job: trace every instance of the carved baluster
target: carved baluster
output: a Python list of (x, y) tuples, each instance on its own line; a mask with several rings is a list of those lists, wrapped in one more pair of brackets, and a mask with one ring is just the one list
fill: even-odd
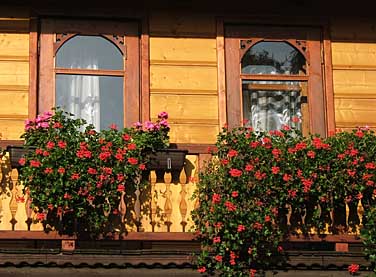
[(32, 211), (31, 207), (32, 199), (31, 200), (29, 189), (27, 189), (25, 195), (26, 197), (25, 202), (25, 209), (27, 218), (26, 222), (27, 226), (29, 232), (31, 227), (32, 221)]
[(135, 192), (136, 198), (134, 207), (135, 213), (135, 220), (138, 232), (140, 231), (140, 227), (141, 223), (140, 222), (141, 215), (141, 211), (140, 194), (139, 185), (141, 178), (139, 175), (135, 181), (136, 185), (137, 188)]
[(12, 188), (11, 193), (11, 199), (9, 205), (12, 217), (11, 221), (10, 222), (12, 225), (12, 230), (15, 230), (15, 225), (17, 222), (17, 220), (15, 218), (16, 212), (17, 214), (18, 205), (17, 200), (18, 192), (17, 188), (18, 180), (18, 171), (15, 169), (13, 169), (11, 173)]
[(301, 217), (302, 226), (305, 226), (305, 219), (307, 215), (307, 206), (305, 205), (303, 209), (300, 209), (300, 213)]
[(123, 191), (121, 192), (120, 201), (118, 206), (118, 210), (121, 217), (122, 228), (125, 228), (126, 209), (125, 196), (126, 195), (125, 191)]
[(290, 227), (291, 227), (291, 220), (292, 210), (292, 206), (290, 204), (286, 204), (286, 207), (288, 211), (287, 214), (287, 226)]
[(179, 208), (181, 216), (182, 219), (180, 224), (182, 225), (183, 231), (184, 232), (185, 232), (185, 228), (187, 224), (187, 222), (185, 219), (185, 218), (187, 214), (187, 203), (185, 199), (185, 198), (187, 194), (186, 188), (187, 178), (184, 167), (181, 172), (179, 177), (179, 181), (181, 185), (181, 193), (180, 191), (181, 200), (179, 206)]
[(166, 189), (164, 193), (166, 199), (164, 207), (164, 212), (166, 219), (164, 224), (167, 226), (167, 232), (170, 232), (170, 228), (172, 224), (171, 220), (172, 210), (172, 204), (171, 200), (172, 192), (170, 188), (172, 179), (172, 175), (171, 172), (165, 172), (164, 175), (164, 182), (166, 186)]
[(105, 201), (108, 205), (109, 209), (108, 207), (108, 211), (107, 212), (104, 208), (103, 212), (105, 217), (108, 217), (110, 215), (111, 211), (111, 206), (107, 197), (106, 196)]
[(156, 218), (157, 204), (157, 198), (156, 191), (155, 187), (157, 179), (156, 173), (153, 169), (150, 173), (149, 179), (151, 184), (151, 199), (150, 204), (151, 208), (150, 219), (151, 220), (150, 223), (152, 227), (152, 232), (156, 231), (155, 230), (156, 221), (155, 216)]
[[(321, 204), (317, 204), (315, 207), (315, 208), (317, 211), (317, 218), (322, 219), (320, 220), (325, 220), (322, 217), (322, 209), (320, 205)], [(319, 231), (318, 228), (313, 228), (315, 227), (311, 228), (312, 232), (316, 232)], [(326, 229), (328, 229), (328, 225), (329, 224), (325, 223), (326, 227)]]
[(346, 213), (345, 218), (346, 226), (348, 233), (350, 230), (349, 223), (350, 209), (347, 201), (345, 199), (344, 203), (345, 201), (345, 209)]
[(357, 232), (359, 235), (360, 231), (360, 230), (363, 226), (363, 219), (364, 209), (362, 204), (361, 199), (359, 199), (357, 207), (357, 213), (359, 220), (359, 225), (357, 227)]

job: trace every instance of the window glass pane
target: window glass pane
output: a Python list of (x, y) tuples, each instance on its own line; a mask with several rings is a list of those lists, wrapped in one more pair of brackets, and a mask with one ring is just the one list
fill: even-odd
[(291, 81), (251, 81), (243, 80), (243, 118), (248, 121), (248, 125), (252, 126), (257, 130), (276, 130), (281, 129), (283, 125), (293, 126), (301, 131), (302, 126), (300, 122), (294, 123), (291, 118), (295, 117), (302, 118), (301, 97), (305, 88), (305, 82)]
[(123, 70), (123, 56), (119, 49), (110, 41), (100, 36), (86, 36), (78, 35), (65, 42), (58, 51), (56, 55), (56, 67), (67, 68), (94, 69), (104, 69)]
[(259, 42), (250, 48), (243, 57), (241, 63), (243, 74), (275, 74), (298, 75), (302, 75), (306, 74), (306, 62), (304, 56), (295, 48), (291, 45), (285, 42)]
[(123, 121), (124, 116), (123, 105), (123, 77), (98, 76), (76, 75), (68, 75), (56, 74), (56, 106), (61, 107), (66, 111), (74, 114), (78, 118), (82, 118), (95, 126), (97, 130), (106, 129), (113, 123), (122, 128), (124, 124)]

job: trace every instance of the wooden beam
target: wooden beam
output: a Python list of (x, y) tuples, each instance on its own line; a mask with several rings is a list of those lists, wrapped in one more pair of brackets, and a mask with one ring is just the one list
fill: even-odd
[(217, 75), (218, 97), (218, 106), (219, 122), (219, 126), (222, 127), (227, 123), (227, 114), (226, 91), (226, 83), (225, 60), (225, 53), (224, 30), (224, 23), (222, 18), (217, 19), (216, 29), (217, 35), (216, 39), (217, 57)]
[(35, 118), (37, 114), (37, 101), (38, 79), (38, 20), (35, 18), (30, 19), (29, 50), (29, 87), (28, 110), (28, 118)]

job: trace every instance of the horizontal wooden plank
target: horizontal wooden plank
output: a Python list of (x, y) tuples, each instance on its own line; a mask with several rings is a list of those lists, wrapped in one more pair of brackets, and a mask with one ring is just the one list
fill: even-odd
[[(146, 241), (190, 241), (195, 239), (194, 233), (190, 232), (130, 232), (123, 236), (117, 236), (113, 239), (127, 240)], [(76, 236), (60, 235), (56, 232), (52, 232), (46, 233), (42, 231), (0, 231), (0, 239), (3, 240), (52, 240), (72, 239), (76, 239)], [(361, 243), (362, 241), (360, 237), (356, 235), (324, 235), (320, 236), (316, 235), (307, 236), (299, 236), (291, 235), (285, 240), (291, 242), (340, 242), (357, 243)]]
[(0, 92), (5, 92), (10, 91), (20, 93), (28, 92), (29, 90), (29, 86), (25, 85), (19, 85), (15, 84), (9, 85), (4, 85), (0, 84)]
[(376, 111), (363, 111), (343, 110), (335, 110), (335, 114), (336, 126), (354, 127), (365, 126), (376, 126)]
[(160, 88), (162, 89), (154, 88), (150, 90), (151, 95), (152, 94), (172, 95), (218, 95), (218, 91), (216, 90), (212, 90), (194, 89), (195, 90), (190, 89), (186, 89), (182, 88), (176, 89)]
[(23, 92), (7, 91), (1, 91), (1, 87), (0, 89), (0, 116), (3, 115), (26, 115), (27, 117), (28, 111), (28, 92), (22, 91)]
[(0, 84), (3, 85), (19, 85), (26, 86), (28, 85), (29, 77), (29, 63), (27, 62), (18, 62), (4, 61), (0, 61)]
[(156, 115), (161, 111), (165, 111), (169, 113), (169, 117), (171, 120), (176, 119), (201, 119), (202, 121), (209, 120), (213, 120), (218, 121), (218, 96), (198, 95), (193, 96), (187, 95), (171, 95), (151, 94), (150, 99), (150, 103), (151, 115)]
[(23, 145), (24, 143), (24, 141), (22, 140), (5, 140), (1, 139), (1, 135), (0, 137), (0, 148), (6, 149), (5, 148), (9, 145)]
[(344, 67), (346, 66), (350, 68), (365, 67), (372, 68), (376, 70), (376, 43), (366, 43), (344, 42), (335, 42), (331, 44), (332, 52), (332, 57), (333, 67), (339, 66)]
[(335, 115), (336, 123), (337, 127), (341, 127), (352, 128), (360, 126), (376, 126), (376, 99), (362, 99), (340, 98), (335, 98)]
[(0, 119), (0, 131), (2, 140), (18, 140), (20, 139), (20, 135), (24, 132), (24, 121), (26, 117), (23, 119), (16, 118), (12, 119)]
[(216, 34), (216, 30), (215, 19), (214, 15), (210, 16), (202, 14), (182, 13), (156, 12), (152, 12), (150, 16), (149, 25), (150, 32), (151, 36), (159, 36), (182, 37), (210, 37), (214, 38)]
[(150, 37), (150, 54), (151, 64), (165, 62), (169, 63), (173, 62), (175, 63), (179, 62), (188, 63), (209, 63), (216, 65), (216, 39), (196, 38), (182, 38)]
[(19, 57), (16, 59), (20, 59), (22, 57), (27, 60), (28, 59), (29, 51), (29, 34), (4, 33), (0, 33), (0, 60), (4, 60), (7, 56), (14, 57)]
[(333, 73), (334, 93), (335, 97), (339, 97), (348, 96), (356, 98), (360, 98), (371, 97), (376, 94), (376, 71), (349, 70), (334, 70)]
[(347, 17), (346, 17), (334, 17), (331, 21), (331, 37), (332, 41), (351, 41), (356, 42), (354, 41), (372, 42), (376, 41), (376, 18)]
[(169, 135), (170, 135), (170, 139), (171, 143), (179, 143), (200, 144), (214, 144), (216, 140), (217, 136), (219, 132), (219, 128), (218, 125), (202, 124), (170, 124), (171, 128)]
[(150, 63), (152, 65), (156, 65), (175, 66), (202, 66), (213, 67), (217, 67), (217, 63), (216, 62), (208, 61), (188, 61), (170, 60), (151, 60)]
[(177, 90), (181, 89), (190, 90), (217, 90), (217, 69), (213, 67), (195, 66), (196, 67), (188, 66), (172, 66), (150, 65), (150, 90), (157, 89), (173, 89)]

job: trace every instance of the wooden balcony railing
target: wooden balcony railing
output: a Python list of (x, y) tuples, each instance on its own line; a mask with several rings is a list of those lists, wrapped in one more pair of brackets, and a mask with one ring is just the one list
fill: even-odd
[[(190, 214), (198, 202), (191, 197), (195, 189), (195, 180), (197, 180), (199, 161), (199, 155), (187, 155), (186, 160), (186, 164), (181, 172), (161, 172), (151, 171), (149, 176), (150, 186), (146, 192), (136, 190), (133, 197), (134, 201), (130, 203), (123, 202), (122, 213), (127, 216), (123, 223), (127, 232), (122, 238), (128, 240), (191, 240), (194, 236), (188, 231), (192, 228), (193, 224)], [(62, 239), (68, 236), (59, 236), (55, 231), (48, 234), (44, 233), (43, 225), (36, 219), (36, 215), (30, 207), (30, 200), (27, 196), (23, 194), (23, 186), (18, 179), (18, 171), (10, 167), (9, 160), (9, 156), (5, 154), (0, 161), (0, 239)]]
[[(149, 177), (150, 185), (147, 192), (135, 191), (132, 203), (123, 203), (122, 213), (129, 215), (124, 222), (127, 235), (117, 236), (123, 240), (191, 240), (195, 237), (191, 231), (193, 224), (190, 213), (199, 204), (197, 200), (191, 199), (196, 186), (195, 184), (198, 178), (198, 170), (203, 160), (208, 158), (208, 154), (194, 155), (187, 155), (186, 165), (181, 172), (172, 173), (151, 171)], [(287, 240), (294, 242), (306, 241), (351, 242), (360, 242), (359, 234), (363, 223), (364, 208), (361, 199), (355, 204), (344, 201), (335, 209), (325, 214), (319, 205), (294, 209), (290, 206), (286, 206), (286, 215), (282, 221), (289, 233)], [(23, 186), (18, 180), (18, 171), (9, 167), (9, 158), (6, 154), (0, 161), (0, 239), (64, 239), (69, 237), (59, 235), (55, 232), (46, 234), (41, 223), (37, 221), (35, 212), (30, 208), (30, 200), (23, 193)], [(319, 209), (325, 225), (324, 230), (318, 236), (315, 227), (307, 231), (306, 225), (313, 211)], [(304, 236), (303, 233), (309, 233), (309, 236)]]

